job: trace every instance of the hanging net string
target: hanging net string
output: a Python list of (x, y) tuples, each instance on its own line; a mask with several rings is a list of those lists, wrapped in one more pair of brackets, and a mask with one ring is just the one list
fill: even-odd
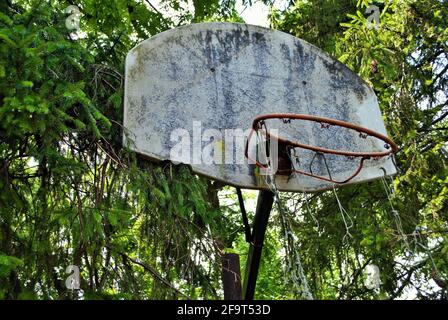
[(267, 151), (267, 146), (263, 144), (263, 137), (260, 138), (257, 132), (257, 145), (261, 145), (261, 149), (262, 155), (266, 161), (268, 171), (266, 175), (264, 175), (266, 184), (274, 195), (274, 200), (277, 205), (281, 223), (281, 231), (283, 235), (286, 265), (285, 272), (288, 280), (286, 286), (292, 285), (294, 292), (301, 297), (309, 300), (313, 300), (313, 296), (310, 289), (301, 261), (293, 232), (287, 216), (283, 210), (279, 195), (279, 192), (275, 183), (275, 174), (272, 167), (272, 163)]
[(384, 172), (384, 177), (381, 177), (381, 181), (387, 197), (390, 206), (392, 211), (392, 215), (398, 232), (400, 237), (402, 240), (406, 249), (411, 253), (411, 249), (408, 240), (407, 236), (404, 231), (403, 228), (401, 218), (399, 213), (395, 208), (393, 204), (394, 191), (387, 180), (386, 181), (387, 174), (386, 170), (383, 168), (380, 169)]
[[(320, 236), (322, 232), (320, 228), (320, 224), (315, 215), (315, 210), (311, 210), (311, 209), (308, 197), (304, 196), (305, 202), (304, 200), (305, 204), (307, 213), (308, 213), (316, 225), (319, 236)], [(300, 160), (296, 152), (296, 148), (291, 148), (289, 153), (288, 151), (287, 154), (292, 165), (294, 170), (296, 164), (300, 165)], [(291, 175), (288, 179), (290, 179), (293, 177), (297, 179), (298, 179), (298, 173), (293, 171)]]
[[(346, 231), (343, 240), (344, 243), (349, 244), (349, 239), (353, 238), (352, 233), (351, 235), (350, 230), (353, 226), (353, 220), (343, 206), (338, 196), (336, 189), (336, 184), (333, 184), (332, 189), (331, 189), (338, 205), (339, 211), (343, 221)], [(314, 157), (319, 156), (323, 157), (324, 163), (328, 174), (329, 180), (332, 180), (332, 175), (324, 154), (317, 151)], [(292, 159), (291, 152), (288, 153), (294, 170), (295, 168), (295, 164), (300, 162), (295, 148), (292, 148), (295, 159), (295, 161)], [(308, 207), (308, 201), (307, 204)]]
[(344, 243), (349, 244), (349, 240), (353, 238), (352, 233), (351, 235), (350, 230), (353, 226), (353, 221), (349, 214), (348, 213), (344, 208), (342, 205), (334, 186), (333, 186), (332, 190), (336, 200), (338, 204), (339, 209), (346, 231), (343, 240)]
[[(389, 181), (386, 179), (388, 178), (385, 169), (381, 168), (385, 174), (381, 179), (384, 188), (390, 205), (392, 210), (393, 217), (396, 225), (399, 236), (403, 243), (409, 254), (405, 260), (411, 265), (415, 265), (415, 261), (418, 260), (418, 246), (422, 249), (427, 256), (429, 261), (430, 261), (433, 269), (433, 276), (439, 274), (438, 268), (434, 260), (432, 255), (431, 250), (428, 246), (423, 244), (425, 241), (423, 238), (421, 231), (420, 233), (421, 227), (417, 226), (415, 230), (411, 235), (407, 235), (403, 230), (402, 223), (399, 212), (395, 208), (393, 204), (393, 200), (395, 196), (395, 193), (392, 185), (393, 181), (389, 176)], [(409, 240), (408, 236), (412, 236), (414, 248), (412, 250)], [(398, 166), (396, 171), (399, 172)], [(394, 162), (396, 167), (395, 160)]]
[[(342, 205), (342, 204), (338, 196), (336, 189), (336, 184), (333, 184), (332, 189), (332, 191), (334, 195), (337, 202), (340, 213), (341, 216), (346, 230), (343, 240), (344, 243), (349, 244), (349, 239), (353, 238), (352, 233), (351, 235), (350, 230), (353, 226), (353, 221), (348, 213)], [(329, 177), (332, 181), (332, 176), (324, 154), (322, 153), (316, 153), (323, 157), (325, 166)]]
[(313, 299), (302, 265), (300, 257), (297, 249), (296, 240), (291, 227), (291, 224), (286, 213), (284, 212), (280, 201), (277, 202), (282, 227), (282, 231), (284, 235), (285, 242), (285, 252), (287, 259), (287, 272), (290, 277), (291, 283), (295, 292), (302, 297), (309, 300)]
[(409, 256), (409, 260), (417, 255), (417, 245), (421, 248), (427, 253), (435, 271), (437, 272), (437, 268), (429, 248), (423, 244), (423, 239), (420, 232), (420, 230), (417, 226), (415, 234), (413, 235), (414, 239), (414, 249), (412, 250), (408, 240), (408, 236), (403, 230), (401, 218), (399, 212), (395, 208), (393, 204), (393, 199), (395, 194), (393, 189), (390, 185), (386, 178), (387, 177), (385, 169), (381, 168), (385, 174), (381, 179), (384, 188), (390, 205), (391, 207), (394, 220), (400, 237), (409, 253), (414, 253)]
[(426, 245), (423, 244), (424, 240), (422, 235), (420, 231), (421, 228), (417, 227), (415, 230), (414, 237), (415, 244), (414, 249), (414, 256), (418, 255), (417, 254), (417, 246), (421, 247), (425, 252), (428, 256), (432, 264), (434, 272), (438, 273), (439, 275), (439, 271), (436, 265), (431, 253), (431, 249)]
[(309, 200), (306, 196), (305, 199), (305, 203), (306, 209), (308, 213), (309, 214), (316, 225), (319, 237), (322, 233), (319, 222), (315, 216), (315, 213), (313, 213), (314, 209), (313, 212), (310, 207)]

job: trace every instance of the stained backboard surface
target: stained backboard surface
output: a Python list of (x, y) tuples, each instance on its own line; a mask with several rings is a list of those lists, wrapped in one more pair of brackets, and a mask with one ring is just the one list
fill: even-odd
[[(125, 129), (124, 143), (132, 149), (154, 160), (167, 160), (189, 164), (196, 173), (240, 187), (259, 189), (266, 189), (267, 185), (254, 164), (250, 164), (244, 156), (245, 138), (255, 116), (270, 113), (293, 113), (321, 116), (349, 122), (387, 135), (376, 97), (371, 88), (349, 69), (309, 43), (282, 32), (255, 26), (236, 23), (201, 23), (169, 30), (144, 41), (130, 51), (126, 60), (125, 105), (124, 123)], [(337, 127), (323, 128), (320, 124), (307, 121), (295, 121), (288, 123), (273, 119), (265, 122), (270, 130), (277, 130), (278, 135), (304, 143), (334, 149), (371, 152), (384, 150), (384, 142), (370, 137), (362, 139), (358, 132)], [(328, 156), (325, 160), (305, 150), (298, 150), (296, 166), (325, 176), (330, 171), (335, 180), (343, 180), (356, 170), (359, 160), (340, 156)], [(332, 183), (306, 176), (279, 176), (275, 177), (279, 190), (296, 191), (315, 191), (331, 187)], [(365, 161), (362, 171), (350, 183), (362, 182), (384, 176), (383, 167), (389, 175), (396, 173), (391, 157)], [(251, 143), (249, 153), (256, 156), (255, 143)]]

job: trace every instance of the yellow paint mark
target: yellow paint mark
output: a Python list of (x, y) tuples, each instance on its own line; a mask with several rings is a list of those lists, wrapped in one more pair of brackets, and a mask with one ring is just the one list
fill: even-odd
[(221, 153), (221, 163), (219, 164), (220, 166), (220, 172), (221, 176), (224, 176), (224, 172), (225, 156), (225, 144), (224, 140), (216, 140), (215, 143), (215, 151), (218, 151), (218, 149)]
[(221, 153), (222, 162), (224, 165), (225, 161), (225, 144), (224, 140), (216, 140), (215, 143), (215, 150), (219, 150)]

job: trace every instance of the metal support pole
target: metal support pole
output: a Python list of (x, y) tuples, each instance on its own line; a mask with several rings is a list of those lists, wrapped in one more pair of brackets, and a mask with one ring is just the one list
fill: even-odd
[(243, 289), (243, 295), (245, 300), (252, 300), (254, 296), (261, 256), (263, 243), (268, 221), (274, 200), (274, 193), (270, 191), (262, 191), (259, 192), (256, 211), (254, 221), (252, 235), (252, 240), (250, 244), (249, 252), (246, 264), (246, 266)]

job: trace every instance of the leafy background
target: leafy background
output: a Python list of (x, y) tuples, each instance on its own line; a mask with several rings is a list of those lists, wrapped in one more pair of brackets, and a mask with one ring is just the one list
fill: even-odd
[[(127, 52), (139, 42), (162, 31), (182, 25), (202, 21), (243, 21), (236, 8), (235, 0), (162, 0), (155, 5), (147, 0), (4, 0), (0, 5), (0, 299), (219, 299), (223, 298), (220, 257), (225, 252), (237, 252), (243, 263), (248, 252), (234, 190), (195, 176), (186, 167), (170, 165), (154, 166), (122, 146), (123, 82), (124, 60)], [(305, 299), (305, 278), (314, 299), (392, 299), (410, 296), (421, 299), (446, 299), (448, 275), (447, 131), (448, 101), (447, 78), (448, 3), (441, 0), (403, 0), (375, 1), (381, 12), (379, 28), (367, 28), (365, 10), (373, 1), (298, 0), (289, 2), (284, 10), (272, 8), (269, 18), (272, 27), (299, 37), (321, 48), (359, 74), (376, 91), (390, 136), (401, 146), (396, 158), (400, 174), (389, 180), (381, 180), (339, 189), (336, 197), (331, 191), (310, 195), (281, 193), (282, 215), (277, 208), (271, 216), (255, 298), (276, 299)], [(67, 30), (65, 7), (76, 4), (82, 14), (79, 34)], [(81, 290), (67, 290), (65, 268), (75, 264), (81, 269)], [(369, 289), (365, 284), (367, 267), (372, 264), (379, 266), (381, 283), (379, 289)], [(353, 223), (349, 238), (338, 204), (339, 199)], [(245, 196), (248, 203), (254, 203), (256, 194), (248, 191)], [(285, 249), (285, 231), (292, 239)], [(250, 6), (254, 3), (245, 0), (242, 4)]]

